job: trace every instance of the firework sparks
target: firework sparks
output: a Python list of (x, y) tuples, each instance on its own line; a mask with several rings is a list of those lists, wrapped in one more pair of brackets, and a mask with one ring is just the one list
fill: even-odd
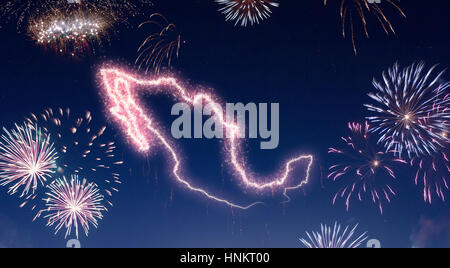
[(400, 71), (399, 65), (395, 64), (387, 73), (383, 72), (383, 79), (384, 83), (380, 83), (374, 79), (373, 84), (377, 92), (368, 94), (377, 104), (366, 104), (367, 109), (377, 114), (367, 119), (375, 126), (372, 131), (380, 135), (379, 143), (383, 143), (387, 151), (393, 151), (401, 157), (406, 151), (410, 159), (415, 156), (428, 155), (437, 152), (448, 143), (448, 138), (440, 133), (446, 133), (449, 128), (448, 122), (450, 114), (448, 109), (436, 109), (440, 107), (448, 107), (450, 99), (445, 97), (450, 86), (449, 82), (441, 82), (444, 71), (433, 77), (436, 65), (424, 74), (425, 64), (419, 63), (408, 67)]
[(368, 239), (367, 232), (362, 234), (356, 238), (354, 238), (358, 224), (350, 230), (349, 226), (343, 228), (336, 222), (333, 228), (329, 226), (321, 224), (321, 232), (306, 232), (308, 238), (301, 238), (300, 240), (303, 245), (307, 248), (359, 248), (363, 242)]
[(49, 190), (47, 194), (46, 203), (46, 209), (42, 211), (48, 221), (47, 226), (55, 226), (55, 235), (63, 228), (67, 228), (65, 237), (69, 236), (74, 228), (77, 239), (79, 235), (78, 229), (80, 224), (87, 237), (90, 225), (97, 228), (99, 220), (103, 219), (103, 212), (107, 210), (103, 205), (103, 196), (99, 192), (98, 186), (92, 183), (87, 183), (86, 178), (82, 181), (78, 179), (78, 176), (72, 175), (69, 183), (65, 177), (55, 181), (48, 186)]
[(136, 60), (135, 64), (138, 64), (138, 69), (143, 69), (147, 72), (151, 70), (158, 74), (165, 63), (169, 69), (172, 63), (173, 57), (179, 58), (182, 43), (181, 36), (178, 32), (175, 24), (171, 23), (161, 14), (152, 14), (149, 20), (144, 22), (139, 26), (140, 28), (146, 25), (152, 24), (158, 26), (158, 31), (148, 36), (140, 46), (138, 49), (139, 54)]
[(229, 21), (230, 20), (235, 21), (235, 25), (239, 25), (246, 27), (250, 23), (251, 25), (258, 24), (262, 21), (267, 19), (272, 15), (271, 7), (279, 7), (279, 4), (277, 2), (269, 0), (214, 0), (219, 4), (223, 6), (218, 10), (226, 16), (226, 20)]
[(17, 22), (17, 27), (19, 31), (23, 27), (24, 23), (30, 19), (42, 16), (46, 14), (51, 10), (53, 10), (65, 7), (68, 4), (67, 1), (59, 0), (61, 1), (55, 0), (8, 0), (0, 6), (0, 13), (5, 20), (10, 21), (16, 18)]
[(408, 164), (404, 160), (396, 158), (392, 155), (386, 153), (382, 150), (377, 148), (376, 144), (372, 143), (370, 137), (368, 124), (363, 125), (358, 123), (349, 123), (349, 128), (352, 136), (342, 139), (347, 147), (341, 149), (333, 148), (329, 148), (329, 153), (341, 156), (342, 162), (331, 167), (328, 178), (334, 181), (341, 180), (349, 181), (335, 195), (333, 199), (333, 204), (336, 203), (337, 198), (344, 198), (347, 210), (349, 210), (350, 204), (353, 197), (362, 202), (364, 195), (369, 195), (373, 203), (377, 204), (382, 214), (383, 212), (383, 202), (390, 202), (392, 197), (396, 194), (391, 185), (390, 185), (396, 178), (393, 166), (396, 164)]
[[(282, 189), (283, 193), (287, 198), (287, 191), (300, 188), (308, 183), (310, 178), (310, 172), (313, 162), (313, 155), (301, 155), (286, 162), (283, 169), (273, 178), (255, 178), (248, 174), (254, 174), (247, 170), (245, 162), (241, 156), (240, 144), (238, 140), (239, 127), (234, 123), (226, 122), (220, 105), (214, 101), (215, 96), (200, 93), (196, 94), (188, 91), (178, 83), (176, 79), (169, 77), (160, 77), (155, 80), (142, 80), (118, 69), (101, 69), (100, 74), (103, 84), (103, 88), (108, 110), (114, 119), (138, 151), (148, 153), (152, 145), (159, 143), (167, 152), (173, 163), (173, 174), (177, 181), (192, 191), (199, 193), (212, 200), (242, 209), (250, 208), (258, 203), (247, 206), (241, 206), (213, 195), (201, 188), (195, 187), (182, 176), (182, 165), (179, 154), (171, 143), (162, 133), (157, 124), (147, 115), (143, 106), (138, 98), (139, 94), (138, 88), (146, 87), (146, 93), (163, 93), (162, 88), (166, 88), (164, 92), (172, 96), (177, 100), (194, 105), (200, 102), (204, 102), (212, 105), (214, 113), (230, 135), (226, 140), (226, 146), (230, 164), (245, 186), (258, 191)], [(296, 164), (308, 162), (305, 179), (298, 183), (294, 183), (291, 179)], [(289, 184), (295, 184), (291, 188)]]
[[(361, 21), (366, 37), (369, 38), (368, 23), (368, 16), (371, 15), (376, 18), (386, 34), (389, 35), (390, 33), (395, 34), (394, 28), (389, 18), (385, 14), (385, 13), (381, 7), (381, 3), (371, 2), (367, 0), (341, 0), (340, 9), (340, 14), (342, 21), (342, 34), (344, 38), (347, 36), (347, 26), (349, 24), (352, 43), (355, 55), (357, 54), (357, 51), (355, 37), (355, 26), (354, 17), (357, 16), (361, 19)], [(397, 3), (397, 0), (386, 0), (386, 2), (396, 9), (405, 19), (406, 15), (402, 9)], [(324, 0), (324, 4), (327, 5), (328, 0)]]
[(90, 16), (96, 13), (97, 17), (108, 18), (104, 20), (110, 21), (113, 23), (126, 23), (128, 18), (136, 16), (142, 13), (142, 8), (152, 5), (151, 0), (138, 0), (134, 1), (122, 0), (110, 0), (106, 1), (100, 0), (8, 0), (0, 6), (0, 15), (8, 21), (13, 20), (17, 20), (17, 25), (18, 29), (28, 25), (28, 21), (37, 21), (44, 17), (48, 16), (54, 12), (69, 14), (74, 11), (89, 11)]
[(148, 9), (151, 6), (153, 6), (153, 2), (150, 0), (135, 0), (131, 1), (127, 0), (110, 0), (106, 1), (102, 0), (79, 0), (78, 4), (86, 9), (91, 10), (95, 13), (100, 14), (104, 16), (109, 18), (116, 23), (123, 23), (127, 24), (130, 17), (135, 17), (143, 14), (142, 10)]
[(430, 156), (418, 157), (414, 158), (411, 162), (411, 166), (416, 167), (417, 170), (414, 181), (416, 185), (423, 185), (423, 197), (425, 202), (431, 204), (433, 200), (433, 196), (436, 195), (440, 199), (445, 202), (446, 200), (446, 196), (445, 192), (449, 190), (449, 186), (448, 179), (450, 171), (448, 148), (441, 151)]
[(91, 15), (80, 12), (76, 12), (69, 15), (60, 13), (55, 13), (48, 16), (42, 17), (37, 21), (30, 22), (29, 30), (29, 34), (31, 38), (41, 45), (52, 48), (59, 53), (73, 56), (85, 54), (92, 51), (95, 44), (100, 43), (101, 37), (105, 35), (110, 25), (104, 18)]
[(95, 9), (96, 12), (102, 12), (100, 13), (108, 12), (112, 12), (114, 16), (119, 16), (124, 18), (127, 17), (134, 17), (142, 14), (141, 8), (147, 8), (153, 5), (153, 1), (149, 0), (136, 0), (132, 1), (124, 0), (110, 0), (106, 1), (100, 0), (79, 0), (80, 4), (87, 6), (89, 8)]
[[(411, 161), (411, 166), (417, 168), (417, 170), (414, 181), (416, 185), (423, 185), (423, 195), (424, 201), (431, 204), (434, 198), (432, 197), (435, 195), (443, 201), (446, 202), (446, 197), (445, 193), (449, 190), (449, 184), (447, 180), (450, 172), (448, 142), (446, 142), (444, 146), (436, 152), (429, 155), (418, 157), (414, 157)], [(435, 107), (437, 114), (449, 109), (449, 106), (441, 107)], [(446, 139), (448, 136), (448, 131), (440, 133), (436, 133)], [(432, 118), (428, 118), (424, 123), (425, 126), (433, 122)], [(448, 94), (444, 98), (445, 99), (449, 98)]]
[(53, 144), (50, 142), (50, 138), (44, 136), (40, 129), (36, 127), (20, 126), (16, 125), (16, 129), (9, 131), (3, 127), (4, 133), (1, 137), (0, 144), (0, 185), (4, 186), (11, 185), (8, 192), (12, 195), (19, 191), (23, 186), (21, 197), (27, 196), (27, 200), (32, 197), (39, 186), (43, 186), (47, 180), (56, 172), (56, 166), (57, 154)]
[[(26, 120), (31, 126), (37, 124), (52, 136), (57, 151), (60, 157), (57, 162), (59, 174), (75, 174), (95, 181), (103, 192), (105, 197), (110, 198), (118, 191), (121, 181), (119, 169), (123, 162), (119, 156), (115, 154), (117, 148), (115, 142), (109, 140), (105, 134), (106, 130), (106, 126), (98, 126), (92, 123), (93, 120), (91, 112), (87, 112), (82, 116), (72, 115), (71, 110), (62, 108), (54, 109), (48, 108), (42, 114), (38, 115), (31, 114)], [(112, 206), (111, 201), (107, 199), (108, 204)]]
[(39, 44), (47, 48), (51, 48), (61, 54), (67, 54), (75, 57), (94, 52), (94, 48), (102, 44), (104, 39), (109, 40), (111, 32), (115, 31), (117, 25), (128, 24), (128, 19), (141, 13), (142, 7), (147, 7), (153, 3), (148, 0), (126, 1), (128, 0), (111, 0), (107, 1), (95, 0), (10, 0), (0, 7), (0, 14), (9, 19), (18, 18), (17, 26), (20, 32), (26, 27), (29, 36)]

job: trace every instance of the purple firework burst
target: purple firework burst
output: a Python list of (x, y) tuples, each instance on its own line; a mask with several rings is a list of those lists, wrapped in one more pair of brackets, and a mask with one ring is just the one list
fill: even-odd
[(341, 137), (345, 145), (340, 148), (330, 148), (328, 153), (338, 155), (338, 163), (330, 167), (328, 179), (341, 182), (345, 185), (335, 194), (333, 201), (334, 205), (339, 197), (345, 199), (347, 211), (349, 209), (352, 198), (356, 198), (361, 202), (365, 195), (369, 195), (372, 202), (378, 205), (381, 213), (383, 213), (383, 203), (390, 202), (392, 197), (396, 194), (393, 188), (390, 184), (395, 180), (396, 176), (394, 170), (395, 164), (406, 164), (406, 161), (395, 157), (393, 153), (386, 153), (373, 142), (371, 140), (369, 131), (370, 127), (367, 121), (365, 124), (355, 123), (349, 123), (349, 128), (352, 134), (348, 137)]

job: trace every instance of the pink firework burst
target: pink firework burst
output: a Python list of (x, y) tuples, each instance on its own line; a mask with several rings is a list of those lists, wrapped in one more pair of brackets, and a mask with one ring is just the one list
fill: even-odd
[[(446, 193), (449, 189), (449, 184), (448, 179), (450, 171), (448, 131), (437, 132), (432, 128), (433, 120), (431, 117), (435, 114), (443, 114), (448, 113), (448, 105), (441, 106), (435, 105), (433, 110), (430, 114), (430, 118), (425, 119), (422, 123), (425, 128), (429, 128), (429, 131), (435, 134), (439, 139), (433, 141), (436, 145), (436, 152), (423, 156), (413, 158), (410, 162), (411, 166), (417, 168), (417, 170), (414, 181), (416, 185), (420, 185), (423, 186), (423, 195), (424, 201), (431, 204), (435, 196), (445, 202), (446, 200)], [(446, 103), (450, 96), (445, 96), (443, 101)], [(442, 144), (441, 140), (446, 142)]]
[(56, 161), (58, 157), (54, 146), (50, 141), (50, 135), (44, 135), (38, 127), (34, 126), (22, 126), (16, 125), (16, 128), (10, 131), (3, 127), (4, 133), (0, 139), (0, 186), (10, 185), (8, 193), (12, 195), (22, 190), (21, 197), (26, 196), (31, 197), (39, 186), (44, 184), (56, 171)]
[(445, 202), (446, 200), (446, 193), (449, 189), (449, 185), (448, 178), (450, 171), (448, 148), (442, 149), (442, 151), (431, 156), (418, 157), (412, 160), (411, 161), (411, 166), (416, 167), (417, 171), (414, 180), (415, 184), (423, 186), (423, 195), (424, 201), (430, 204), (433, 202), (433, 196), (436, 196), (440, 199)]
[(99, 220), (103, 219), (103, 212), (107, 210), (103, 204), (104, 198), (99, 192), (98, 186), (92, 183), (88, 183), (86, 179), (79, 180), (77, 175), (72, 175), (69, 182), (65, 177), (56, 180), (48, 186), (49, 190), (45, 199), (47, 208), (40, 213), (48, 213), (43, 217), (48, 219), (47, 226), (55, 226), (55, 235), (64, 227), (66, 228), (66, 239), (71, 233), (74, 227), (77, 239), (79, 235), (78, 229), (80, 224), (84, 231), (87, 237), (90, 224), (96, 228)]
[(407, 164), (407, 162), (394, 156), (393, 154), (385, 153), (382, 148), (377, 148), (376, 144), (372, 143), (369, 133), (370, 125), (366, 122), (365, 124), (355, 123), (349, 123), (349, 128), (351, 132), (351, 136), (341, 138), (347, 146), (341, 149), (335, 148), (329, 148), (329, 154), (336, 154), (340, 156), (339, 163), (330, 167), (330, 173), (328, 177), (334, 181), (341, 180), (345, 185), (335, 195), (333, 199), (333, 205), (338, 198), (344, 198), (346, 202), (346, 207), (349, 211), (350, 202), (354, 196), (361, 202), (364, 195), (369, 195), (373, 203), (377, 204), (382, 214), (383, 212), (383, 203), (387, 202), (391, 202), (391, 198), (396, 194), (390, 183), (396, 178), (393, 166), (398, 163)]
[(258, 24), (262, 21), (269, 18), (272, 13), (270, 7), (279, 7), (279, 3), (269, 0), (216, 0), (216, 2), (223, 6), (219, 9), (226, 17), (227, 21), (231, 20), (236, 21), (235, 25), (239, 25), (246, 27), (250, 23), (251, 25)]

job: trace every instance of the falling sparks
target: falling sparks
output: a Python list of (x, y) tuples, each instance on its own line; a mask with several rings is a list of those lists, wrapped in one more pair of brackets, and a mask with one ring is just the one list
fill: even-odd
[(226, 21), (235, 21), (235, 25), (239, 25), (245, 27), (249, 24), (253, 25), (258, 24), (262, 21), (267, 19), (271, 16), (272, 12), (270, 8), (279, 7), (279, 5), (277, 2), (269, 0), (214, 0), (219, 4), (223, 6), (218, 10), (226, 16)]
[(16, 129), (9, 131), (3, 127), (4, 133), (1, 137), (0, 144), (0, 185), (4, 186), (11, 185), (8, 192), (12, 195), (18, 192), (23, 186), (21, 197), (33, 198), (35, 192), (39, 186), (43, 186), (47, 181), (56, 172), (56, 161), (58, 156), (53, 144), (50, 141), (50, 137), (44, 136), (40, 129), (36, 127), (20, 126), (16, 125)]
[[(419, 185), (423, 185), (423, 197), (425, 202), (432, 204), (435, 196), (445, 202), (446, 200), (446, 194), (450, 188), (448, 180), (450, 172), (449, 157), (449, 143), (447, 142), (436, 152), (434, 152), (429, 155), (422, 156), (413, 158), (410, 163), (413, 168), (417, 169), (414, 179), (414, 183), (419, 186)], [(450, 108), (447, 106), (435, 106), (436, 111), (429, 114), (431, 115), (443, 112)], [(431, 117), (423, 121), (425, 126), (432, 124), (433, 120)], [(441, 133), (435, 133), (445, 139), (449, 138), (447, 132), (443, 132)], [(449, 98), (448, 94), (444, 98), (445, 99)]]
[(448, 143), (448, 138), (440, 133), (446, 133), (449, 128), (450, 113), (448, 109), (443, 109), (438, 107), (448, 107), (450, 99), (446, 97), (450, 83), (441, 81), (444, 71), (434, 76), (435, 66), (425, 72), (425, 63), (411, 65), (401, 71), (397, 63), (387, 73), (383, 72), (383, 84), (374, 79), (373, 84), (377, 92), (370, 93), (369, 97), (377, 103), (364, 105), (375, 114), (368, 119), (374, 127), (371, 131), (379, 135), (379, 142), (383, 144), (387, 151), (393, 151), (401, 157), (406, 153), (410, 159), (416, 156), (427, 156), (439, 151)]
[(67, 174), (73, 174), (78, 175), (84, 178), (88, 178), (97, 184), (105, 197), (108, 204), (112, 207), (112, 203), (109, 199), (118, 191), (121, 184), (120, 167), (124, 164), (120, 156), (116, 154), (117, 147), (114, 141), (109, 140), (106, 134), (107, 130), (106, 126), (99, 126), (93, 122), (92, 114), (88, 111), (81, 115), (77, 113), (72, 112), (69, 108), (65, 109), (60, 108), (54, 109), (49, 108), (39, 115), (32, 114), (25, 120), (30, 126), (37, 125), (42, 127), (45, 132), (50, 134), (60, 157), (57, 162), (58, 166), (57, 172), (62, 175)]
[[(342, 34), (344, 38), (347, 36), (347, 25), (349, 25), (353, 49), (356, 56), (357, 50), (355, 36), (355, 19), (354, 17), (358, 16), (360, 18), (364, 31), (366, 37), (369, 38), (368, 23), (368, 16), (371, 15), (376, 18), (380, 25), (388, 36), (390, 33), (395, 34), (395, 30), (391, 21), (386, 15), (381, 7), (382, 3), (376, 3), (375, 1), (363, 0), (341, 0), (339, 10), (342, 23)], [(386, 0), (382, 1), (387, 3), (393, 7), (406, 19), (406, 15), (402, 9), (397, 3), (397, 0)], [(324, 4), (327, 5), (328, 0), (324, 0)]]
[(333, 165), (330, 169), (328, 178), (346, 184), (335, 195), (332, 201), (334, 205), (339, 197), (345, 199), (346, 208), (349, 209), (352, 198), (362, 201), (365, 195), (369, 195), (372, 202), (378, 206), (381, 213), (383, 213), (383, 202), (391, 202), (392, 197), (396, 194), (394, 190), (390, 184), (394, 181), (396, 177), (394, 170), (394, 164), (408, 164), (404, 160), (396, 158), (393, 154), (386, 153), (371, 140), (368, 124), (349, 123), (349, 128), (351, 132), (351, 136), (341, 138), (347, 147), (341, 148), (330, 148), (328, 153), (340, 156), (340, 163)]
[(433, 200), (433, 196), (437, 196), (441, 200), (445, 202), (446, 200), (446, 194), (449, 190), (449, 184), (448, 180), (450, 171), (448, 148), (429, 156), (417, 157), (411, 160), (411, 166), (417, 169), (414, 179), (415, 185), (423, 185), (423, 198), (425, 202), (432, 204)]
[(79, 234), (79, 227), (82, 227), (87, 237), (91, 225), (97, 228), (99, 219), (101, 220), (106, 209), (103, 205), (104, 198), (99, 192), (98, 186), (92, 183), (87, 183), (87, 179), (79, 180), (77, 175), (73, 175), (69, 181), (64, 177), (55, 181), (48, 186), (49, 190), (46, 195), (46, 209), (41, 212), (48, 221), (47, 226), (55, 226), (55, 235), (63, 228), (66, 228), (66, 238), (72, 233), (72, 229), (75, 229), (75, 234), (78, 240)]
[(149, 35), (140, 46), (138, 49), (139, 54), (135, 62), (138, 66), (139, 69), (143, 69), (147, 72), (151, 70), (157, 74), (160, 73), (162, 67), (165, 65), (170, 69), (174, 57), (179, 59), (182, 42), (181, 36), (179, 33), (175, 24), (171, 23), (162, 15), (158, 13), (150, 15), (150, 20), (144, 22), (138, 27), (141, 28), (147, 25), (154, 25), (158, 27), (157, 31)]
[[(282, 189), (284, 195), (288, 198), (287, 191), (300, 188), (309, 182), (311, 167), (313, 163), (313, 155), (301, 155), (286, 162), (281, 172), (272, 179), (266, 178), (255, 178), (248, 174), (254, 174), (246, 169), (246, 164), (241, 156), (241, 146), (238, 140), (239, 127), (234, 123), (226, 122), (220, 105), (214, 101), (215, 97), (211, 95), (199, 93), (197, 94), (190, 92), (178, 83), (176, 79), (169, 77), (160, 77), (154, 80), (143, 80), (118, 69), (104, 68), (100, 72), (103, 84), (103, 92), (108, 110), (137, 150), (143, 153), (148, 153), (153, 144), (159, 143), (170, 157), (173, 168), (172, 172), (177, 181), (189, 189), (215, 201), (234, 207), (242, 209), (247, 209), (259, 203), (254, 203), (247, 206), (242, 206), (211, 194), (201, 188), (193, 186), (182, 174), (182, 164), (180, 155), (168, 139), (163, 135), (156, 122), (148, 116), (145, 109), (139, 99), (138, 88), (146, 88), (145, 92), (155, 94), (162, 93), (162, 88), (166, 89), (165, 93), (172, 96), (177, 100), (194, 105), (200, 102), (204, 102), (212, 105), (214, 113), (231, 136), (226, 140), (226, 145), (229, 163), (246, 187), (256, 191)], [(305, 179), (295, 185), (290, 178), (297, 164), (307, 162), (307, 167)], [(259, 181), (267, 181), (262, 183)]]
[(336, 222), (333, 228), (329, 226), (321, 224), (321, 232), (306, 232), (307, 238), (301, 238), (300, 240), (303, 245), (307, 248), (359, 248), (364, 241), (368, 240), (367, 231), (356, 238), (356, 231), (358, 224), (354, 226), (351, 230), (349, 226), (343, 228)]

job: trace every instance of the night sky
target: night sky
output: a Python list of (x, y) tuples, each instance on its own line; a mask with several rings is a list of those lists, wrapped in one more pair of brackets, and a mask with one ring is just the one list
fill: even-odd
[[(282, 205), (283, 197), (278, 193), (261, 196), (242, 189), (235, 178), (222, 169), (221, 143), (217, 141), (195, 140), (177, 141), (190, 177), (194, 182), (232, 200), (247, 203), (262, 200), (266, 204), (247, 210), (231, 209), (187, 190), (173, 180), (164, 154), (153, 153), (147, 158), (135, 152), (111, 121), (107, 119), (96, 76), (99, 69), (105, 62), (135, 70), (136, 49), (149, 32), (135, 27), (146, 17), (130, 19), (131, 27), (122, 27), (91, 56), (75, 60), (47, 52), (23, 34), (18, 34), (14, 25), (4, 25), (0, 32), (0, 125), (11, 128), (31, 112), (38, 113), (48, 107), (70, 107), (76, 111), (91, 111), (97, 125), (108, 125), (108, 135), (117, 142), (125, 163), (121, 171), (123, 182), (119, 193), (112, 198), (114, 205), (101, 221), (98, 229), (93, 228), (87, 238), (82, 233), (80, 240), (83, 247), (199, 247), (203, 248), (242, 247), (301, 247), (299, 240), (308, 231), (320, 230), (320, 223), (351, 225), (359, 223), (358, 232), (368, 231), (369, 237), (380, 240), (383, 247), (450, 247), (450, 220), (448, 204), (435, 199), (433, 206), (423, 203), (421, 188), (413, 184), (414, 170), (407, 167), (399, 170), (395, 184), (398, 194), (382, 215), (371, 202), (353, 202), (348, 213), (342, 200), (333, 206), (332, 199), (340, 184), (326, 180), (328, 167), (332, 164), (327, 153), (329, 147), (339, 145), (341, 136), (348, 135), (347, 122), (363, 122), (368, 113), (362, 105), (370, 101), (366, 94), (373, 90), (371, 81), (398, 61), (402, 67), (423, 60), (430, 66), (439, 63), (442, 70), (450, 65), (450, 37), (448, 33), (450, 3), (444, 0), (422, 1), (401, 1), (401, 5), (409, 17), (405, 20), (388, 5), (385, 9), (396, 29), (397, 36), (386, 36), (372, 16), (369, 22), (370, 39), (365, 39), (359, 23), (355, 31), (359, 56), (354, 56), (350, 39), (342, 39), (338, 4), (333, 1), (325, 8), (321, 0), (281, 1), (280, 8), (274, 8), (272, 17), (259, 25), (243, 28), (226, 21), (213, 0), (155, 0), (155, 5), (142, 12), (148, 15), (158, 11), (176, 24), (184, 40), (180, 58), (173, 63), (172, 73), (190, 85), (210, 88), (226, 102), (280, 103), (280, 147), (274, 151), (260, 151), (258, 141), (247, 142), (245, 148), (251, 167), (262, 174), (271, 174), (288, 157), (299, 153), (312, 154), (316, 157), (309, 185), (290, 193), (293, 201)], [(64, 232), (54, 235), (54, 229), (46, 227), (43, 219), (32, 222), (35, 213), (18, 207), (21, 202), (16, 196), (8, 196), (6, 186), (0, 189), (0, 247), (65, 247)], [(168, 132), (174, 117), (170, 117), (171, 100), (163, 97), (147, 100), (151, 110), (155, 112)]]

